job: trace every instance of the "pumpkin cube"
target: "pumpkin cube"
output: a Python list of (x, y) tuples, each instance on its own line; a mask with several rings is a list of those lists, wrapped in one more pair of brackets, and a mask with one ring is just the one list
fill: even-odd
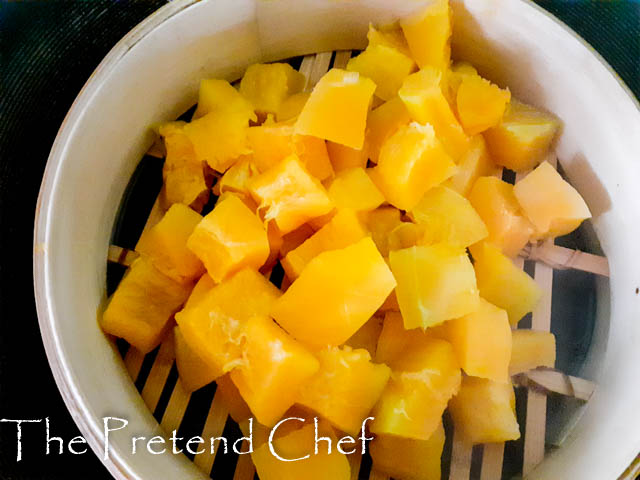
[(299, 388), (313, 377), (320, 367), (317, 359), (269, 318), (262, 316), (254, 316), (247, 322), (242, 349), (242, 360), (237, 368), (231, 371), (231, 378), (254, 415), (257, 421), (268, 427), (272, 427), (294, 403), (299, 393)]
[(188, 345), (178, 326), (174, 327), (175, 359), (180, 381), (183, 386), (185, 391), (192, 392), (201, 388), (211, 383), (223, 374), (222, 370), (216, 367), (212, 367), (207, 363), (193, 350)]
[(477, 377), (486, 378), (499, 382), (509, 382), (508, 372), (512, 346), (511, 329), (506, 312), (481, 298), (479, 308), (474, 312), (459, 318), (453, 319), (442, 325), (446, 331), (447, 338), (453, 346), (456, 353), (459, 364), (466, 374)]
[(458, 162), (458, 168), (455, 174), (443, 184), (466, 197), (467, 197), (477, 179), (483, 176), (497, 176), (500, 172), (500, 168), (495, 165), (489, 156), (484, 139), (481, 135), (477, 135), (470, 138), (469, 149)]
[(367, 115), (372, 97), (376, 86), (373, 81), (354, 72), (334, 68), (324, 75), (316, 85), (298, 118), (295, 125), (295, 133), (315, 136), (356, 149), (363, 147)]
[(223, 176), (219, 179), (214, 188), (214, 193), (220, 195), (229, 192), (239, 193), (243, 196), (249, 196), (248, 185), (250, 180), (260, 173), (251, 156), (247, 156), (241, 158), (225, 172)]
[(379, 337), (383, 327), (383, 317), (376, 314), (370, 319), (355, 333), (347, 340), (345, 344), (355, 349), (363, 349), (367, 350), (372, 358), (376, 358), (376, 351)]
[(430, 241), (430, 235), (431, 233), (425, 225), (408, 222), (403, 222), (393, 229), (389, 235), (388, 242), (389, 251), (398, 250), (419, 245), (426, 245), (434, 243)]
[(541, 297), (542, 293), (535, 280), (522, 270), (517, 267), (509, 258), (504, 255), (493, 245), (484, 242), (471, 248), (474, 261), (474, 267), (479, 291), (483, 298), (506, 311), (511, 325), (515, 326), (526, 314), (534, 309)]
[(294, 280), (298, 278), (309, 262), (319, 254), (326, 251), (344, 248), (357, 242), (367, 235), (358, 218), (354, 212), (349, 210), (340, 210), (325, 226), (311, 236), (296, 248), (288, 252), (286, 256), (281, 263), (289, 279)]
[(270, 113), (275, 114), (279, 109), (284, 99), (293, 94), (299, 93), (304, 87), (306, 79), (304, 75), (285, 63), (273, 63), (271, 64), (253, 64), (247, 68), (241, 81), (239, 90), (242, 95), (250, 101), (256, 111), (263, 114)]
[(259, 210), (263, 215), (265, 222), (274, 221), (281, 233), (286, 234), (294, 230), (313, 218), (323, 215), (332, 210), (333, 206), (323, 186), (305, 169), (296, 155), (291, 155), (251, 181), (249, 188), (254, 199), (260, 204)]
[(449, 67), (451, 51), (450, 42), (452, 27), (448, 0), (436, 0), (425, 9), (401, 20), (400, 24), (412, 55), (414, 59), (421, 68), (429, 66), (444, 70)]
[(366, 139), (365, 142), (365, 148), (357, 150), (334, 142), (326, 142), (326, 146), (333, 169), (336, 174), (344, 170), (357, 167), (366, 168), (367, 162), (367, 156)]
[(428, 440), (438, 427), (449, 399), (458, 392), (461, 380), (461, 372), (452, 346), (446, 341), (431, 338), (406, 350), (402, 356), (396, 359), (391, 366), (393, 370), (390, 380), (372, 414), (375, 419), (370, 425), (373, 433), (382, 435), (387, 434), (411, 439)]
[(411, 58), (411, 54), (406, 40), (402, 31), (398, 24), (393, 24), (377, 29), (371, 23), (369, 26), (367, 37), (369, 45), (374, 46), (382, 45), (396, 49), (405, 55)]
[(441, 422), (428, 440), (418, 440), (385, 435), (379, 435), (371, 442), (369, 447), (374, 469), (398, 480), (441, 480), (441, 459), (445, 441), (445, 432)]
[(524, 215), (513, 192), (513, 186), (495, 177), (479, 177), (468, 196), (469, 201), (485, 223), (488, 233), (487, 241), (498, 247), (506, 256), (515, 257), (528, 242), (534, 231), (533, 226)]
[(556, 347), (555, 336), (549, 332), (519, 329), (512, 331), (512, 349), (511, 358), (509, 366), (509, 374), (514, 375), (520, 373), (542, 366), (552, 368), (555, 366), (556, 353)]
[(301, 389), (297, 401), (301, 405), (311, 409), (327, 420), (340, 430), (354, 436), (360, 431), (364, 420), (378, 400), (389, 378), (391, 371), (386, 365), (372, 363), (369, 352), (363, 349), (353, 350), (350, 346), (340, 348), (332, 347), (322, 350), (317, 354), (320, 364), (320, 369)]
[(457, 62), (451, 66), (451, 67), (446, 73), (446, 88), (444, 89), (445, 95), (451, 105), (455, 108), (458, 90), (463, 80), (468, 77), (478, 76), (478, 73), (475, 67), (469, 63), (463, 61), (461, 62)]
[(409, 124), (411, 120), (409, 113), (402, 100), (398, 96), (384, 103), (370, 112), (367, 121), (365, 146), (368, 153), (368, 157), (372, 162), (377, 163), (382, 146), (390, 136), (392, 136), (401, 126)]
[(560, 126), (560, 122), (552, 115), (512, 99), (504, 114), (501, 123), (485, 131), (484, 135), (490, 154), (496, 164), (506, 167), (517, 172), (523, 172), (532, 169), (546, 157), (552, 142)]
[(443, 81), (442, 71), (431, 67), (427, 67), (408, 76), (404, 81), (398, 93), (413, 120), (423, 125), (428, 124), (432, 125), (438, 138), (446, 151), (456, 162), (466, 153), (469, 147), (469, 140), (463, 129), (452, 110), (443, 93), (442, 86)]
[(391, 46), (379, 44), (370, 45), (361, 53), (357, 56), (350, 59), (347, 65), (347, 70), (357, 72), (366, 77), (370, 78), (376, 85), (375, 95), (384, 100), (388, 100), (395, 97), (405, 78), (415, 70), (415, 63), (411, 57)]
[(466, 376), (462, 381), (459, 392), (449, 403), (449, 411), (453, 420), (456, 431), (461, 431), (464, 437), (473, 444), (506, 442), (520, 438), (520, 432), (515, 413), (515, 396), (513, 387), (510, 383), (496, 382), (488, 379)]
[(391, 268), (397, 281), (396, 294), (406, 329), (420, 328), (424, 329), (441, 323), (447, 320), (469, 314), (478, 308), (479, 296), (473, 267), (464, 248), (443, 244), (437, 244), (428, 246), (418, 246), (390, 252), (389, 257)]
[(136, 251), (142, 255), (150, 258), (156, 268), (166, 275), (180, 282), (190, 282), (204, 274), (204, 267), (201, 261), (192, 251), (187, 248), (187, 240), (203, 217), (183, 204), (176, 203), (170, 207), (158, 223), (142, 235), (136, 246)]
[(276, 118), (278, 122), (282, 122), (294, 119), (299, 115), (310, 96), (310, 92), (301, 92), (292, 95), (284, 99), (280, 104), (280, 106), (276, 114)]
[(214, 288), (216, 284), (207, 273), (204, 273), (196, 283), (183, 307), (184, 309), (189, 308), (198, 304), (201, 300), (205, 298), (209, 291)]
[(260, 220), (238, 197), (231, 195), (216, 204), (215, 208), (199, 222), (186, 244), (202, 261), (212, 279), (216, 282), (220, 282), (230, 275), (245, 267), (260, 268), (268, 258), (270, 249), (267, 234)]
[(405, 329), (402, 315), (396, 311), (388, 311), (385, 315), (382, 329), (379, 336), (376, 351), (375, 361), (393, 366), (396, 360), (402, 356), (406, 351), (410, 350), (421, 343), (427, 342), (427, 334), (421, 330), (409, 330)]
[(284, 259), (288, 254), (290, 252), (296, 249), (317, 232), (308, 224), (303, 224), (303, 225), (282, 237), (282, 244), (280, 247), (280, 256)]
[(456, 107), (459, 119), (466, 133), (470, 135), (478, 134), (497, 125), (501, 122), (505, 109), (511, 98), (509, 90), (504, 90), (478, 75), (466, 75), (462, 80), (457, 90)]
[(433, 242), (441, 242), (465, 247), (475, 243), (487, 237), (488, 231), (483, 221), (467, 199), (455, 191), (443, 186), (436, 186), (427, 192), (413, 209), (409, 212), (409, 216), (417, 223), (426, 227)]
[(389, 251), (389, 244), (388, 246), (389, 235), (397, 226), (401, 224), (401, 213), (396, 207), (381, 207), (377, 209), (369, 212), (364, 215), (364, 220), (367, 228), (373, 240), (381, 254), (385, 257), (388, 257)]
[(402, 210), (411, 210), (429, 189), (441, 183), (455, 173), (457, 168), (436, 137), (433, 128), (429, 125), (421, 125), (414, 122), (409, 125), (400, 127), (384, 144), (380, 152), (377, 166), (369, 171), (372, 179), (390, 204)]
[(206, 115), (212, 112), (221, 112), (231, 114), (235, 113), (239, 116), (246, 119), (248, 125), (249, 121), (257, 121), (257, 117), (251, 103), (227, 81), (219, 79), (204, 79), (200, 81), (199, 97), (196, 111), (192, 118), (197, 119)]
[(135, 260), (112, 296), (101, 318), (101, 326), (104, 332), (124, 339), (143, 353), (148, 353), (159, 345), (173, 315), (183, 304), (189, 295), (192, 285), (176, 281), (160, 272), (149, 259), (143, 257)]
[(321, 348), (327, 345), (340, 345), (350, 337), (373, 315), (396, 285), (394, 278), (372, 240), (368, 237), (354, 244), (342, 249), (323, 252), (310, 261), (300, 275), (277, 302), (272, 311), (274, 319), (296, 338), (314, 348)]
[(535, 227), (537, 237), (553, 237), (568, 234), (574, 230), (586, 219), (591, 218), (591, 213), (585, 202), (576, 189), (563, 179), (557, 171), (548, 162), (544, 162), (516, 184), (513, 192), (524, 212)]
[(337, 208), (347, 208), (356, 211), (365, 211), (374, 210), (384, 202), (385, 198), (362, 167), (355, 167), (341, 172), (335, 177), (329, 186), (328, 191), (329, 197)]
[(216, 379), (217, 386), (216, 393), (217, 397), (219, 394), (232, 419), (239, 424), (247, 420), (252, 416), (251, 411), (233, 382), (229, 373)]

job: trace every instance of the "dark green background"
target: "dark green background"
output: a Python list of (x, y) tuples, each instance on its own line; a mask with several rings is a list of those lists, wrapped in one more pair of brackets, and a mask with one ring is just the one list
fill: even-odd
[[(34, 305), (31, 268), (33, 216), (40, 182), (50, 148), (60, 124), (77, 93), (103, 57), (122, 36), (146, 16), (165, 3), (165, 0), (136, 0), (39, 1), (9, 2), (0, 0), (0, 417), (21, 419), (51, 417), (52, 434), (69, 439), (79, 434), (63, 403), (52, 378), (41, 342)], [(640, 4), (636, 1), (581, 1), (537, 0), (539, 4), (556, 15), (579, 33), (599, 51), (638, 97), (640, 93)], [(97, 479), (110, 477), (97, 458), (90, 453), (79, 456), (44, 455), (43, 426), (25, 426), (23, 445), (24, 461), (15, 463), (15, 426), (0, 423), (0, 479)]]

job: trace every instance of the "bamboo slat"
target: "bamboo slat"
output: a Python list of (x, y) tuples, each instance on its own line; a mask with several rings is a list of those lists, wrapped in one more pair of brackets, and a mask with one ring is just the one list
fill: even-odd
[(172, 334), (161, 345), (153, 365), (141, 393), (143, 400), (150, 410), (154, 413), (174, 362), (175, 356), (174, 344)]
[(469, 480), (470, 476), (473, 446), (463, 438), (459, 431), (454, 431), (453, 438), (449, 480)]
[[(234, 474), (233, 480), (253, 480), (255, 473), (255, 468), (249, 454), (243, 454), (239, 455)], [(243, 452), (247, 451), (248, 447), (248, 443), (243, 440), (242, 449)]]
[(185, 391), (185, 390), (179, 378), (172, 393), (161, 421), (161, 426), (165, 432), (171, 432), (179, 428), (187, 408), (189, 402), (191, 398), (191, 394)]
[[(222, 395), (214, 395), (213, 401), (209, 410), (201, 436), (205, 439), (208, 439), (221, 436), (228, 417), (228, 411), (222, 399)], [(210, 445), (206, 445), (205, 452), (195, 456), (194, 463), (202, 470), (208, 474), (211, 470), (220, 446), (218, 442), (212, 454)]]

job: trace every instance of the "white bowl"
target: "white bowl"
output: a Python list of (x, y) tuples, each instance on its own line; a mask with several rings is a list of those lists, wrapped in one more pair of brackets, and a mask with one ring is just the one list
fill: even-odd
[[(112, 227), (123, 192), (135, 167), (153, 139), (147, 126), (156, 121), (173, 119), (196, 102), (198, 80), (204, 77), (237, 78), (248, 64), (321, 51), (363, 48), (368, 22), (385, 23), (427, 2), (415, 0), (267, 0), (175, 0), (145, 20), (115, 46), (83, 88), (61, 127), (49, 159), (40, 194), (35, 225), (34, 264), (35, 290), (42, 335), (51, 367), (68, 408), (95, 452), (103, 458), (103, 416), (115, 416), (129, 419), (128, 429), (112, 434), (109, 458), (103, 461), (116, 478), (207, 478), (183, 456), (131, 454), (131, 435), (152, 435), (160, 428), (138, 395), (113, 344), (100, 331), (95, 316), (105, 298), (106, 258)], [(455, 14), (454, 54), (474, 61), (485, 75), (510, 88), (515, 96), (556, 113), (565, 124), (557, 150), (563, 168), (594, 212), (593, 225), (611, 266), (610, 312), (601, 308), (587, 370), (598, 379), (598, 388), (579, 423), (561, 448), (549, 456), (531, 477), (545, 479), (572, 478), (601, 480), (618, 477), (640, 449), (640, 347), (640, 257), (634, 253), (640, 234), (640, 113), (635, 99), (598, 55), (566, 27), (529, 1), (452, 0)], [(604, 291), (601, 304), (609, 305)]]

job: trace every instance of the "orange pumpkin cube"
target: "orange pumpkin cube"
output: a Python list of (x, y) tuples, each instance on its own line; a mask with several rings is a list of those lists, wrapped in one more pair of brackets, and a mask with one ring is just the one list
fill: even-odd
[(475, 67), (469, 63), (464, 61), (460, 62), (455, 62), (451, 67), (446, 73), (446, 87), (444, 90), (445, 95), (453, 108), (455, 108), (457, 95), (458, 90), (463, 80), (468, 77), (478, 76), (478, 73)]
[(372, 317), (344, 343), (354, 349), (363, 349), (367, 350), (372, 358), (376, 358), (376, 353), (379, 337), (383, 327), (383, 317), (377, 314)]
[(591, 218), (591, 213), (585, 202), (576, 189), (563, 179), (557, 171), (548, 162), (544, 162), (514, 186), (513, 192), (524, 212), (535, 227), (537, 237), (553, 237), (568, 234), (574, 230), (586, 219)]
[(429, 66), (444, 70), (449, 67), (451, 51), (450, 42), (452, 27), (448, 0), (436, 0), (425, 9), (401, 20), (400, 24), (412, 55), (414, 59), (421, 68)]
[(222, 370), (216, 367), (212, 367), (207, 363), (193, 350), (188, 345), (178, 326), (174, 327), (174, 335), (176, 363), (180, 381), (183, 386), (185, 391), (192, 392), (201, 388), (211, 383), (223, 374)]
[(426, 245), (434, 243), (430, 241), (430, 235), (431, 233), (425, 225), (417, 224), (409, 222), (403, 222), (393, 229), (389, 235), (388, 242), (389, 251), (398, 250), (419, 245)]
[(205, 298), (209, 291), (214, 288), (216, 284), (207, 273), (204, 273), (196, 283), (183, 307), (184, 309), (189, 308), (198, 304), (201, 300)]
[(288, 63), (273, 63), (271, 64), (253, 64), (247, 68), (241, 81), (239, 90), (242, 95), (250, 101), (256, 111), (263, 114), (270, 113), (274, 114), (279, 110), (284, 99), (293, 94), (299, 93), (304, 87), (306, 79), (303, 74), (293, 69)]
[(428, 246), (418, 246), (390, 252), (389, 257), (391, 268), (397, 281), (396, 294), (406, 329), (420, 328), (425, 329), (450, 319), (457, 318), (475, 311), (478, 307), (479, 297), (474, 270), (464, 248), (443, 244), (437, 244)]
[[(396, 311), (388, 311), (385, 315), (382, 329), (379, 336), (376, 351), (375, 361), (390, 365), (394, 365), (395, 361), (407, 351), (428, 340), (427, 334), (423, 331), (418, 329), (409, 330), (405, 329), (402, 315)], [(429, 332), (433, 329), (428, 329)]]
[(277, 122), (282, 122), (294, 119), (299, 115), (310, 96), (310, 92), (301, 92), (292, 95), (286, 98), (282, 101), (276, 115)]
[(254, 415), (257, 421), (268, 427), (272, 427), (295, 402), (301, 386), (310, 380), (320, 367), (317, 359), (269, 318), (261, 316), (255, 316), (247, 321), (242, 348), (242, 360), (237, 368), (231, 371), (231, 378)]
[(216, 204), (215, 208), (197, 225), (187, 242), (187, 246), (202, 260), (209, 274), (214, 281), (219, 282), (245, 267), (260, 268), (268, 258), (270, 249), (267, 234), (259, 218), (236, 196), (231, 195)]
[(238, 159), (234, 165), (230, 167), (218, 181), (214, 188), (214, 193), (220, 195), (229, 192), (239, 193), (243, 196), (249, 196), (248, 185), (250, 180), (260, 173), (251, 156)]
[(369, 352), (363, 349), (352, 350), (350, 346), (340, 348), (332, 347), (322, 350), (317, 354), (320, 364), (320, 369), (301, 389), (297, 401), (301, 405), (311, 409), (327, 420), (340, 430), (354, 436), (360, 431), (364, 420), (378, 400), (389, 378), (391, 371), (386, 365), (372, 363)]
[(200, 81), (199, 97), (196, 111), (192, 118), (197, 119), (213, 112), (220, 112), (232, 114), (234, 112), (247, 121), (257, 121), (257, 117), (254, 111), (252, 104), (227, 81), (219, 79), (204, 79)]
[(302, 272), (312, 259), (321, 253), (326, 251), (340, 249), (353, 244), (365, 237), (366, 233), (358, 218), (354, 212), (350, 210), (340, 210), (325, 226), (311, 236), (296, 248), (288, 252), (286, 256), (281, 262), (289, 280), (294, 280), (299, 277)]
[(509, 368), (509, 374), (512, 375), (525, 372), (540, 366), (552, 368), (555, 366), (556, 352), (556, 347), (555, 336), (549, 332), (519, 329), (512, 331), (512, 350)]
[(277, 302), (272, 311), (274, 319), (296, 338), (314, 348), (321, 348), (327, 345), (340, 345), (355, 333), (375, 312), (385, 300), (396, 284), (392, 274), (371, 239), (367, 237), (354, 244), (342, 249), (323, 252), (310, 261), (300, 275)]
[(456, 431), (460, 431), (465, 438), (473, 444), (506, 442), (520, 438), (520, 432), (515, 413), (515, 396), (513, 387), (510, 383), (496, 382), (488, 379), (466, 376), (462, 381), (459, 392), (449, 403), (449, 411), (453, 420)]
[(295, 125), (295, 131), (299, 134), (315, 136), (356, 149), (363, 147), (367, 115), (372, 96), (377, 86), (373, 81), (354, 72), (334, 68), (324, 75), (316, 85), (298, 118)]
[(142, 235), (136, 246), (136, 251), (142, 255), (150, 258), (156, 268), (166, 275), (180, 282), (191, 282), (204, 273), (204, 267), (201, 261), (192, 251), (187, 248), (187, 240), (203, 217), (183, 204), (176, 203), (170, 207), (158, 223)]
[(216, 391), (216, 396), (220, 396), (231, 417), (236, 423), (240, 423), (244, 422), (250, 418), (252, 414), (250, 409), (242, 397), (240, 393), (230, 377), (230, 374), (226, 374), (216, 379), (217, 386)]
[(471, 248), (478, 287), (481, 296), (490, 302), (506, 311), (511, 325), (515, 326), (526, 314), (534, 309), (541, 297), (542, 293), (535, 280), (522, 270), (515, 266), (513, 262), (499, 251), (495, 246), (484, 242)]
[(425, 126), (415, 123), (400, 127), (384, 144), (380, 152), (377, 166), (369, 171), (372, 179), (390, 204), (402, 210), (411, 210), (429, 189), (441, 183), (455, 173), (457, 168), (436, 137), (433, 129), (430, 125)]
[(274, 221), (281, 233), (286, 234), (294, 230), (313, 218), (323, 215), (331, 211), (333, 206), (323, 186), (305, 169), (296, 155), (291, 155), (257, 177), (251, 180), (249, 188), (253, 197), (259, 204), (259, 210), (262, 214), (265, 222)]
[(513, 186), (495, 177), (479, 177), (468, 196), (469, 201), (485, 223), (489, 234), (486, 241), (493, 244), (509, 257), (515, 257), (528, 242), (534, 231), (532, 224), (524, 216), (513, 191)]
[(333, 203), (338, 209), (343, 208), (351, 209), (355, 211), (365, 211), (374, 210), (384, 202), (385, 198), (362, 167), (355, 167), (341, 172), (334, 178), (328, 188), (328, 194)]
[(282, 237), (282, 242), (279, 253), (283, 260), (288, 254), (290, 252), (296, 249), (317, 232), (308, 224), (303, 224), (303, 225)]
[(192, 288), (191, 284), (178, 282), (160, 272), (149, 259), (143, 257), (134, 261), (111, 298), (100, 320), (100, 324), (104, 332), (124, 339), (143, 353), (148, 353), (159, 345), (173, 315), (185, 302)]
[(403, 102), (400, 98), (396, 97), (372, 110), (369, 114), (367, 121), (365, 144), (369, 159), (374, 163), (378, 163), (379, 154), (382, 146), (390, 136), (392, 136), (401, 126), (409, 124), (411, 120), (409, 113)]
[(389, 250), (388, 242), (390, 233), (401, 223), (401, 213), (396, 207), (381, 207), (377, 209), (369, 212), (364, 215), (364, 221), (369, 232), (381, 255), (388, 258)]
[(511, 98), (509, 90), (504, 90), (478, 75), (467, 75), (462, 80), (457, 90), (456, 107), (459, 119), (466, 133), (470, 135), (475, 135), (495, 126), (501, 122), (505, 109)]
[(501, 123), (485, 131), (484, 136), (490, 153), (496, 164), (507, 167), (517, 172), (524, 172), (533, 168), (547, 156), (552, 142), (560, 126), (560, 122), (552, 115), (512, 99), (504, 114)]
[(500, 173), (501, 169), (494, 164), (488, 153), (484, 139), (481, 135), (477, 135), (470, 138), (469, 149), (465, 155), (459, 161), (457, 170), (451, 178), (444, 182), (444, 185), (467, 197), (477, 179), (483, 176), (496, 176)]
[(367, 163), (366, 140), (365, 142), (365, 148), (358, 150), (333, 142), (326, 142), (326, 146), (333, 169), (336, 174), (344, 170), (345, 170), (357, 167), (366, 168)]

